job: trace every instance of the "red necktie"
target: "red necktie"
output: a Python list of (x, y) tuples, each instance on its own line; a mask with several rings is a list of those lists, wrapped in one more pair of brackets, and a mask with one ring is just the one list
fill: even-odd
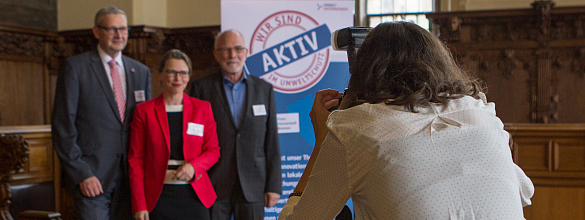
[(119, 72), (116, 64), (117, 64), (115, 60), (111, 60), (112, 61), (108, 62), (111, 71), (111, 75), (113, 83), (113, 89), (115, 96), (116, 101), (120, 115), (122, 122), (124, 121), (125, 107), (126, 101), (125, 99), (122, 85)]

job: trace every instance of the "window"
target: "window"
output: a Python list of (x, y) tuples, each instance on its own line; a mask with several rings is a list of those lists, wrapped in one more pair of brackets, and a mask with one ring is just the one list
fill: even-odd
[(366, 8), (367, 16), (366, 14), (367, 25), (374, 27), (383, 22), (394, 21), (405, 21), (417, 24), (427, 30), (430, 30), (431, 25), (428, 19), (426, 18), (424, 13), (432, 12), (434, 7), (434, 0), (366, 0)]

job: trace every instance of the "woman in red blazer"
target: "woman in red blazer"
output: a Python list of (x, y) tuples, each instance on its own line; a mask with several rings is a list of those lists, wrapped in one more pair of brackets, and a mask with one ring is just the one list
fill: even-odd
[(178, 50), (171, 50), (163, 55), (159, 69), (159, 79), (164, 90), (160, 96), (152, 100), (137, 105), (131, 125), (131, 135), (129, 155), (129, 170), (134, 218), (142, 220), (155, 219), (210, 219), (208, 208), (215, 202), (216, 195), (206, 172), (211, 167), (218, 161), (220, 155), (214, 118), (209, 103), (186, 95), (183, 91), (189, 82), (191, 70), (191, 61), (185, 54)]

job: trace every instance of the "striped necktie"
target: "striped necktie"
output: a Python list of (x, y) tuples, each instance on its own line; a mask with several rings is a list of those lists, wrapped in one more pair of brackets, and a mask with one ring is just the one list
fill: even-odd
[(116, 61), (114, 59), (107, 63), (109, 64), (111, 72), (111, 75), (113, 83), (113, 89), (115, 96), (116, 101), (122, 122), (124, 122), (124, 118), (126, 101), (124, 94), (119, 72)]

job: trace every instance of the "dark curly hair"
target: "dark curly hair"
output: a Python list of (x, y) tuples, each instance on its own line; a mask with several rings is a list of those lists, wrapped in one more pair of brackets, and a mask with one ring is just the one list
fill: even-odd
[(437, 37), (415, 24), (406, 22), (389, 22), (380, 24), (368, 34), (357, 53), (355, 61), (350, 68), (351, 76), (349, 82), (346, 98), (350, 100), (347, 108), (365, 103), (379, 103), (383, 102), (388, 105), (402, 105), (412, 112), (418, 112), (417, 108), (427, 106), (431, 103), (447, 104), (450, 100), (469, 95), (477, 99), (479, 94), (483, 89), (483, 85), (477, 79), (473, 79), (460, 68), (453, 59), (448, 49)]

